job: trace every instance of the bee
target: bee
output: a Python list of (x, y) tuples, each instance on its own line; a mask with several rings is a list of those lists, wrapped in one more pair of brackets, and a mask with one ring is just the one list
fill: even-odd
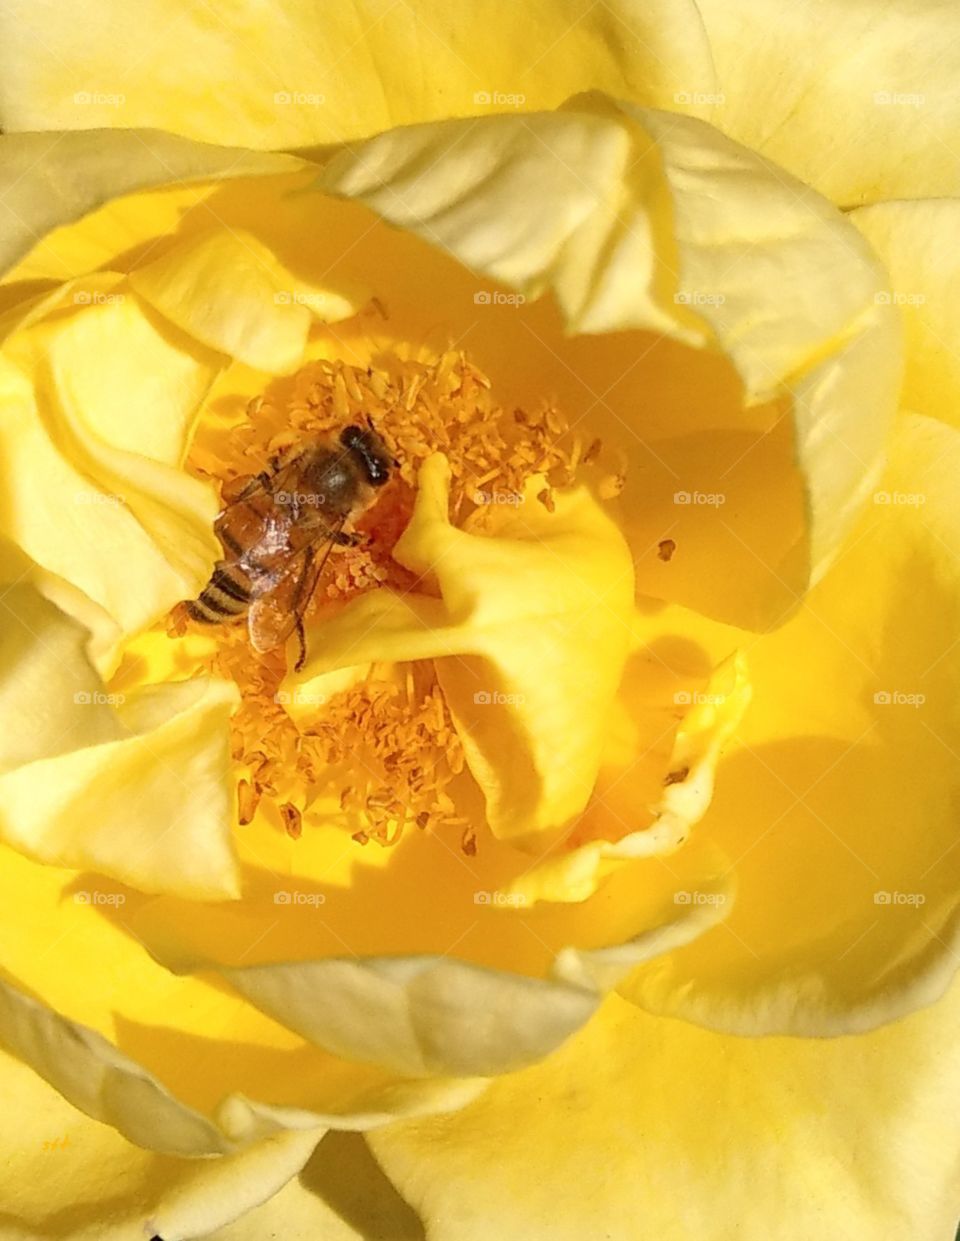
[(397, 465), (376, 431), (353, 425), (316, 437), (273, 458), (268, 469), (252, 478), (237, 479), (225, 497), (228, 501), (213, 526), (224, 552), (201, 595), (185, 604), (189, 617), (203, 624), (217, 624), (246, 618), (251, 644), (261, 654), (280, 646), (296, 629), (301, 649), (295, 668), (302, 668), (306, 655), (303, 615), (315, 591), (333, 546), (358, 546), (363, 536), (345, 529), (370, 508)]

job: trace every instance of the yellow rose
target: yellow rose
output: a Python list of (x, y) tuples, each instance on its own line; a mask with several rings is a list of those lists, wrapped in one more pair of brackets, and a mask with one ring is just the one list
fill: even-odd
[[(953, 11), (937, 6), (683, 3), (364, 4), (60, 4), (53, 12), (15, 0), (1, 14), (0, 310), (1, 852), (2, 1236), (13, 1238), (501, 1238), (950, 1237), (953, 1227), (955, 1041), (957, 708), (957, 275), (952, 147), (960, 138)], [(306, 645), (253, 652), (242, 626), (191, 627), (177, 605), (200, 594), (223, 550), (213, 530), (221, 494), (317, 434), (370, 418), (396, 462), (357, 547), (336, 549), (306, 617)]]

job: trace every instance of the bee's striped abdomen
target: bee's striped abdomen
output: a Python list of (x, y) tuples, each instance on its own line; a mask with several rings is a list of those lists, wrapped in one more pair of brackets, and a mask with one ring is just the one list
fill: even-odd
[(247, 613), (251, 598), (251, 585), (249, 579), (240, 565), (221, 561), (216, 566), (210, 580), (197, 599), (188, 602), (187, 609), (192, 619), (204, 623), (220, 623), (226, 620), (237, 619)]

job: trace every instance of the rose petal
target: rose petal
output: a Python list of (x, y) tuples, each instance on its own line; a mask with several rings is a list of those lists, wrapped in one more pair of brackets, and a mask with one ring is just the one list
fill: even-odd
[(115, 283), (109, 293), (75, 290), (69, 313), (52, 313), (9, 337), (0, 364), (5, 411), (0, 430), (8, 473), (2, 532), (44, 569), (80, 589), (127, 632), (137, 630), (203, 586), (219, 548), (211, 530), (217, 502), (210, 488), (179, 469), (192, 421), (217, 369), (210, 354), (197, 355), (187, 337), (171, 337), (148, 317), (137, 298), (121, 293)]
[(956, 1222), (955, 1168), (959, 1152), (953, 1113), (960, 1078), (955, 1035), (958, 1007), (958, 996), (868, 1036), (837, 1040), (743, 1039), (713, 1034), (689, 1024), (648, 1016), (613, 998), (591, 1024), (543, 1064), (496, 1080), (477, 1102), (456, 1115), (386, 1128), (367, 1139), (384, 1169), (425, 1221), (429, 1238), (517, 1241), (548, 1235), (552, 1241), (631, 1235), (678, 1241), (700, 1236), (716, 1241), (765, 1241), (772, 1236), (810, 1239), (827, 1235), (874, 1239), (951, 1238)]
[[(742, 659), (732, 657), (719, 667), (679, 728), (662, 778), (672, 779), (654, 805), (634, 804), (633, 811), (637, 817), (645, 811), (654, 819), (651, 825), (631, 832), (628, 827), (616, 840), (600, 839), (549, 855), (509, 883), (507, 890), (530, 905), (536, 901), (579, 901), (593, 895), (604, 877), (633, 859), (667, 856), (681, 847), (710, 805), (718, 761), (725, 746), (739, 724), (749, 701), (750, 689)], [(638, 755), (634, 752), (609, 777), (615, 788), (622, 783), (627, 800)], [(597, 794), (602, 803), (605, 791), (601, 783)]]
[[(15, 0), (0, 22), (4, 87), (0, 93), (0, 123), (6, 130), (151, 126), (210, 141), (231, 141), (261, 148), (347, 141), (393, 126), (436, 117), (555, 106), (573, 91), (593, 84), (645, 103), (708, 111), (699, 98), (715, 88), (705, 36), (695, 5), (684, 0), (648, 0), (641, 9), (623, 0), (612, 0), (600, 11), (587, 0), (535, 0), (506, 8), (492, 0), (478, 0), (453, 18), (443, 0), (420, 0), (414, 11), (405, 4), (389, 9), (369, 0), (330, 0), (321, 13), (307, 0), (286, 0), (277, 13), (247, 3), (233, 12), (229, 23), (213, 21), (183, 0), (143, 0), (135, 14), (117, 0), (104, 4), (93, 17), (75, 0), (66, 0), (53, 23), (35, 6)], [(190, 47), (196, 72), (183, 72), (183, 48)]]
[(317, 630), (302, 676), (306, 681), (322, 671), (369, 661), (399, 661), (441, 656), (438, 673), (447, 703), (465, 749), (467, 761), (486, 797), (488, 822), (496, 837), (522, 844), (560, 827), (585, 806), (596, 780), (607, 713), (615, 695), (629, 646), (633, 573), (629, 553), (616, 526), (584, 488), (557, 496), (554, 515), (535, 500), (539, 485), (534, 482), (515, 513), (500, 520), (493, 536), (474, 535), (451, 526), (448, 515), (449, 465), (436, 453), (421, 468), (414, 516), (393, 554), (417, 574), (436, 577), (443, 599), (383, 592), (362, 596)]
[[(690, 908), (675, 906), (667, 918), (624, 942), (595, 949), (566, 947), (555, 956), (548, 979), (479, 967), (450, 954), (380, 957), (353, 955), (222, 967), (191, 949), (190, 932), (171, 925), (161, 909), (146, 912), (136, 926), (156, 958), (178, 973), (209, 972), (223, 979), (260, 1010), (329, 1053), (410, 1077), (477, 1079), (511, 1071), (544, 1057), (590, 1019), (605, 992), (623, 982), (644, 962), (686, 943), (726, 916), (733, 894), (717, 890), (718, 899)], [(273, 1115), (266, 1108), (254, 1107), (254, 1116)], [(231, 953), (231, 945), (220, 944), (218, 953)]]
[(850, 217), (882, 258), (890, 274), (889, 287), (878, 296), (900, 308), (904, 323), (906, 368), (900, 403), (907, 408), (958, 426), (960, 419), (960, 326), (956, 312), (956, 291), (960, 277), (960, 266), (953, 240), (960, 228), (960, 199), (883, 203), (851, 212)]
[(198, 897), (235, 897), (239, 893), (237, 868), (230, 837), (231, 797), (227, 721), (237, 699), (233, 685), (201, 679), (148, 688), (116, 703), (83, 655), (84, 631), (31, 588), (13, 588), (2, 600), (8, 619), (0, 659), (4, 688), (0, 709), (12, 739), (4, 748), (4, 769), (0, 775), (0, 838), (30, 856), (55, 865), (93, 870), (149, 891), (170, 891)]
[(173, 134), (154, 131), (113, 132), (104, 129), (71, 133), (0, 133), (0, 270), (6, 270), (26, 254), (46, 233), (77, 220), (109, 200), (141, 188), (181, 181), (188, 182), (289, 171), (302, 165), (300, 161), (288, 156), (197, 143)]
[[(0, 986), (0, 1046), (24, 1060), (88, 1115), (112, 1125), (132, 1141), (150, 1149), (190, 1156), (229, 1152), (287, 1130), (316, 1132), (332, 1126), (361, 1129), (433, 1110), (460, 1106), (485, 1086), (483, 1080), (438, 1078), (423, 1082), (404, 1080), (376, 1068), (342, 1062), (308, 1045), (221, 986), (169, 974), (145, 954), (132, 929), (144, 898), (97, 878), (38, 865), (4, 848), (0, 880), (8, 928), (0, 942), (0, 961), (5, 979), (29, 978), (32, 995), (11, 981)], [(98, 962), (101, 976), (92, 984), (90, 962)]]
[(949, 151), (960, 137), (960, 103), (955, 86), (960, 65), (960, 14), (948, 0), (894, 0), (879, 7), (870, 0), (802, 0), (772, 21), (765, 0), (699, 0), (717, 70), (720, 103), (711, 119), (731, 136), (777, 162), (839, 204), (851, 206), (886, 198), (937, 197), (956, 193), (955, 163)]
[[(40, 1235), (82, 1241), (120, 1241), (132, 1235), (162, 1235), (165, 1241), (204, 1236), (273, 1195), (307, 1163), (320, 1136), (317, 1132), (280, 1134), (234, 1157), (211, 1160), (176, 1159), (142, 1150), (107, 1125), (93, 1121), (75, 1108), (32, 1070), (13, 1057), (0, 1053), (0, 1070), (8, 1122), (0, 1127), (0, 1155), (5, 1169), (0, 1205), (6, 1235), (13, 1241), (27, 1241)], [(317, 1211), (324, 1210), (318, 1197)]]
[[(573, 99), (562, 113), (493, 118), (486, 124), (451, 121), (392, 131), (338, 153), (322, 172), (317, 187), (366, 204), (386, 220), (447, 251), (468, 267), (534, 297), (552, 289), (570, 330), (597, 333), (643, 329), (727, 352), (744, 380), (749, 404), (792, 397), (797, 465), (807, 489), (808, 546), (790, 546), (770, 569), (796, 597), (828, 565), (879, 473), (899, 376), (896, 320), (875, 297), (885, 278), (869, 250), (842, 215), (812, 191), (700, 121), (622, 105), (595, 95)], [(643, 416), (632, 410), (625, 447), (643, 466)], [(734, 598), (725, 601), (722, 617), (754, 625), (756, 615), (739, 613)]]
[(175, 245), (161, 256), (135, 269), (128, 280), (132, 288), (157, 310), (198, 341), (265, 373), (286, 374), (302, 362), (309, 328), (314, 317), (329, 323), (354, 315), (367, 297), (345, 294), (329, 287), (305, 287), (257, 238), (241, 230), (221, 228)]
[(960, 558), (954, 478), (960, 466), (959, 432), (938, 421), (915, 416), (905, 419), (894, 442), (890, 472), (839, 562), (789, 623), (748, 650), (755, 700), (720, 772), (717, 795), (699, 829), (730, 857), (740, 896), (726, 926), (634, 977), (626, 992), (644, 1006), (737, 1033), (823, 1035), (862, 1030), (893, 1020), (943, 994), (960, 960), (960, 880), (955, 825), (960, 718), (957, 711), (958, 627), (956, 568)]

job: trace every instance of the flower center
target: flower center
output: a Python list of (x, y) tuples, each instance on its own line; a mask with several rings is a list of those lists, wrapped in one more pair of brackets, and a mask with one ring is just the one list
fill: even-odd
[[(395, 560), (391, 554), (412, 513), (420, 464), (434, 452), (443, 452), (451, 466), (450, 518), (457, 525), (470, 518), (481, 526), (496, 507), (523, 495), (529, 478), (544, 479), (537, 500), (552, 512), (554, 489), (571, 485), (580, 462), (597, 457), (599, 441), (586, 448), (552, 404), (530, 411), (497, 404), (487, 377), (460, 352), (449, 351), (429, 361), (388, 357), (365, 369), (342, 361), (317, 360), (271, 385), (241, 412), (206, 417), (198, 430), (187, 464), (195, 473), (218, 481), (225, 506), (255, 477), (324, 435), (337, 436), (348, 426), (371, 427), (396, 461), (391, 478), (355, 523), (345, 522), (345, 533), (360, 536), (352, 545), (332, 544), (316, 587), (302, 610), (307, 643), (322, 642), (322, 622), (352, 597), (378, 587), (430, 595), (434, 589)], [(263, 801), (273, 805), (289, 835), (298, 838), (315, 802), (336, 803), (357, 843), (395, 844), (407, 826), (459, 833), (463, 851), (476, 851), (475, 831), (457, 811), (456, 784), (465, 779), (464, 754), (430, 661), (355, 669), (314, 691), (284, 691), (289, 659), (284, 644), (258, 652), (242, 619), (203, 628), (217, 641), (204, 666), (210, 674), (234, 681), (242, 699), (232, 722), (232, 754), (237, 765), (238, 819), (249, 824)], [(171, 616), (167, 631), (178, 637), (191, 625), (181, 604)], [(616, 477), (604, 480), (610, 495), (619, 488)], [(225, 561), (239, 553), (224, 546)]]

